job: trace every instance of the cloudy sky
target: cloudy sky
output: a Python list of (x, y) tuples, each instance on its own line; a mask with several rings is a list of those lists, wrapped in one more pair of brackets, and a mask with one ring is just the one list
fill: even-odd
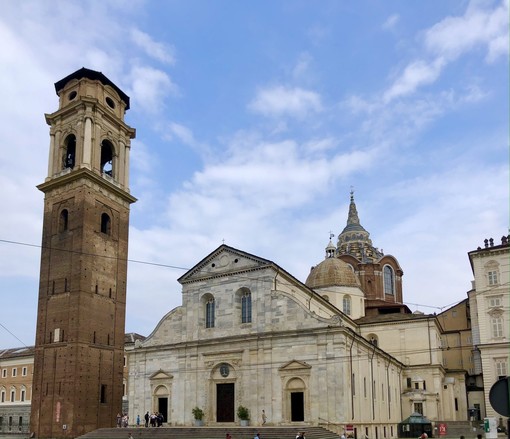
[(50, 132), (43, 115), (57, 110), (58, 101), (53, 84), (83, 66), (102, 72), (132, 98), (126, 121), (138, 131), (132, 146), (131, 193), (139, 199), (131, 211), (127, 316), (126, 331), (148, 335), (165, 313), (181, 303), (181, 287), (175, 279), (223, 243), (271, 260), (304, 282), (311, 266), (323, 260), (330, 230), (337, 236), (346, 224), (350, 191), (353, 186), (361, 223), (370, 233), (375, 246), (396, 257), (404, 270), (404, 300), (413, 311), (436, 312), (465, 298), (473, 277), (466, 252), (483, 245), (483, 239), (508, 234), (509, 204), (508, 1), (435, 0), (431, 1), (288, 1), (242, 2), (233, 0), (141, 1), (51, 1), (5, 0), (0, 15), (0, 124), (0, 294), (0, 348), (34, 344), (43, 206), (43, 194), (35, 188), (46, 178)]

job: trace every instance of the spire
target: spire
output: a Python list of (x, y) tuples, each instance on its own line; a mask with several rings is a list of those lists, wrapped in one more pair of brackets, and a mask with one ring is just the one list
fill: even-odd
[(383, 254), (378, 249), (374, 248), (370, 239), (370, 234), (361, 226), (354, 198), (354, 191), (351, 186), (350, 197), (350, 203), (347, 221), (347, 225), (339, 235), (337, 245), (337, 255), (349, 254), (364, 262), (379, 259)]
[(347, 225), (344, 231), (351, 230), (365, 230), (360, 224), (360, 222), (355, 202), (354, 201), (354, 192), (351, 187), (350, 196), (350, 201), (348, 217), (347, 221)]

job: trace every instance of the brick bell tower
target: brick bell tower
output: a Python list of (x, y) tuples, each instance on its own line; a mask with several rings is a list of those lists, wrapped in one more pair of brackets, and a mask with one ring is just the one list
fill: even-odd
[(31, 419), (31, 431), (39, 438), (73, 438), (98, 428), (115, 426), (116, 413), (121, 411), (122, 403), (129, 209), (136, 200), (129, 192), (129, 162), (130, 142), (136, 131), (124, 122), (125, 111), (129, 109), (129, 97), (100, 72), (82, 68), (56, 83), (55, 88), (60, 101), (58, 111), (45, 115), (50, 131), (50, 147), (47, 179), (38, 188), (45, 194), (41, 261)]

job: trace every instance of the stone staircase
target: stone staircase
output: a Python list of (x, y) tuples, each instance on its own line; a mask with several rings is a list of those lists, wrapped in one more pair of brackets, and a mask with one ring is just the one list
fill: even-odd
[(258, 432), (261, 439), (295, 439), (296, 435), (298, 431), (306, 431), (306, 439), (339, 439), (339, 436), (322, 427), (304, 427), (289, 426), (285, 427), (171, 427), (149, 428), (105, 428), (96, 430), (79, 437), (82, 439), (127, 439), (130, 433), (134, 439), (225, 439), (227, 433), (231, 433), (232, 439), (253, 439)]

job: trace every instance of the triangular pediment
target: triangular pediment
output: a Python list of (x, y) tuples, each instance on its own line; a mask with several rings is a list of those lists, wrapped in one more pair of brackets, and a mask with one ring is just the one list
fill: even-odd
[(149, 376), (150, 381), (151, 380), (171, 379), (174, 378), (172, 377), (174, 376), (160, 369), (156, 372)]
[(296, 360), (291, 360), (279, 368), (279, 371), (299, 370), (306, 369), (311, 369), (311, 367), (308, 363)]
[(275, 265), (270, 261), (228, 246), (222, 245), (206, 257), (181, 277), (177, 280), (182, 284), (217, 277), (261, 269)]

